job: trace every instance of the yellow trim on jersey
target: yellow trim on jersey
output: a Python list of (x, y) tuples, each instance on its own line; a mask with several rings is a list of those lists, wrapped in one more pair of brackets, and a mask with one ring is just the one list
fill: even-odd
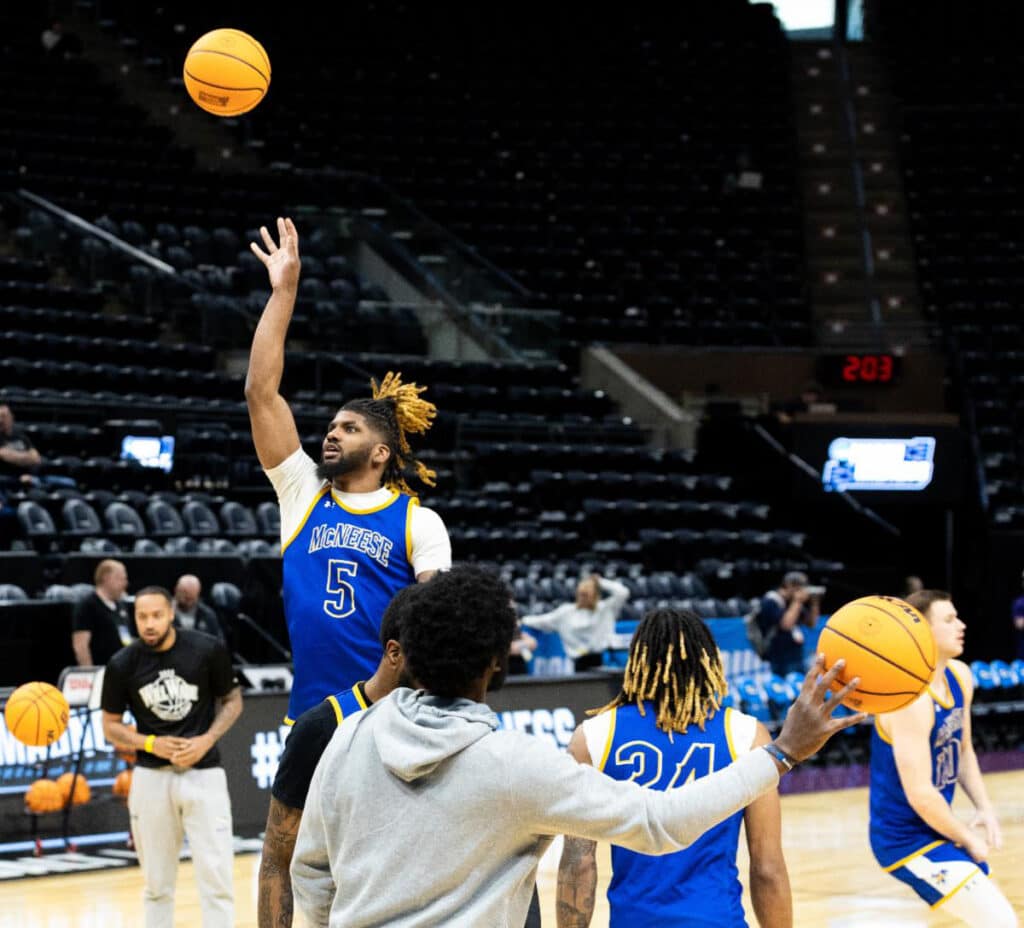
[(613, 741), (617, 716), (617, 707), (610, 710), (610, 719), (606, 741), (600, 762), (597, 766), (597, 769), (603, 771), (610, 753)]
[(355, 685), (352, 690), (357, 702), (362, 710), (367, 709), (370, 704), (370, 701), (366, 699), (363, 689), (364, 684), (363, 681), (358, 681)]
[[(933, 699), (944, 709), (950, 709), (954, 707), (955, 703), (955, 698), (946, 680), (944, 670), (943, 677), (943, 683), (945, 684), (948, 695), (948, 705), (936, 693), (930, 683), (928, 689)], [(953, 670), (948, 665), (947, 664), (947, 669)], [(958, 678), (958, 683), (960, 682)]]
[(405, 539), (406, 545), (406, 560), (412, 568), (412, 516), (413, 508), (420, 505), (419, 501), (417, 497), (410, 497), (406, 517)]
[(975, 866), (975, 869), (963, 880), (947, 894), (943, 896), (929, 907), (933, 910), (938, 908), (950, 899), (972, 879), (980, 872), (983, 872), (980, 867)]
[(344, 717), (342, 710), (338, 701), (334, 695), (328, 695), (327, 700), (331, 705), (334, 711), (336, 719), (336, 723), (340, 725)]
[(947, 842), (945, 839), (934, 841), (896, 862), (884, 868), (884, 872), (891, 872), (903, 866), (908, 862)]
[(734, 710), (730, 707), (726, 707), (725, 711), (724, 726), (725, 734), (730, 755), (730, 760), (734, 761), (737, 756), (732, 737), (731, 724), (731, 714)]
[(950, 671), (958, 682), (965, 705), (968, 700), (968, 691), (963, 679), (952, 661), (946, 665)]
[(290, 717), (286, 715), (283, 720), (284, 724), (289, 727), (294, 726), (295, 720), (291, 719)]
[(882, 728), (878, 716), (875, 716), (874, 721), (874, 726), (880, 738), (887, 744), (891, 746), (893, 742), (890, 735)]
[(283, 554), (287, 548), (302, 530), (306, 522), (312, 513), (313, 510), (329, 489), (329, 485), (326, 485), (320, 489), (300, 521), (298, 526), (291, 536), (281, 545), (281, 553)]
[(392, 493), (388, 500), (377, 506), (367, 509), (355, 509), (345, 505), (337, 496), (332, 487), (331, 490), (332, 498), (337, 505), (343, 510), (351, 514), (360, 515), (372, 514), (380, 511), (390, 506), (401, 494), (397, 490)]

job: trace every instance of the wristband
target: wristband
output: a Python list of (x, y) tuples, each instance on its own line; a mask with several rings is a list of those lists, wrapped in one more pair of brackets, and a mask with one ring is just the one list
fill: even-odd
[(144, 747), (143, 749), (148, 753), (153, 753), (156, 738), (156, 734), (150, 734), (145, 738)]
[(763, 745), (764, 750), (785, 767), (787, 772), (792, 771), (798, 762), (784, 752), (773, 743)]

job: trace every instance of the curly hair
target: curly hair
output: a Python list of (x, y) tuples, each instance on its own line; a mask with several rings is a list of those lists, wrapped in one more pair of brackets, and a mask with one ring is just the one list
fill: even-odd
[(379, 635), (380, 645), (385, 646), (389, 640), (400, 641), (402, 629), (415, 608), (416, 595), (423, 585), (418, 583), (413, 583), (397, 591), (391, 599), (382, 616)]
[(595, 714), (635, 702), (641, 714), (645, 714), (645, 702), (652, 702), (655, 706), (657, 727), (666, 732), (685, 732), (690, 724), (697, 724), (701, 729), (720, 707), (727, 689), (718, 648), (708, 628), (697, 614), (687, 609), (653, 609), (643, 617), (634, 634), (619, 694), (605, 706), (587, 713)]
[(428, 388), (412, 383), (402, 383), (401, 374), (389, 371), (379, 385), (375, 379), (371, 378), (372, 397), (350, 400), (341, 408), (363, 415), (383, 437), (391, 453), (384, 470), (381, 485), (415, 496), (406, 479), (406, 470), (413, 469), (421, 483), (433, 487), (436, 481), (436, 473), (414, 457), (407, 438), (408, 434), (424, 434), (429, 430), (437, 413), (436, 407), (419, 396)]
[(510, 589), (497, 573), (472, 565), (461, 565), (440, 573), (421, 585), (413, 599), (410, 620), (402, 624), (400, 641), (408, 669), (421, 686), (433, 694), (452, 697), (466, 695), (472, 685), (496, 660), (504, 666), (518, 622)]

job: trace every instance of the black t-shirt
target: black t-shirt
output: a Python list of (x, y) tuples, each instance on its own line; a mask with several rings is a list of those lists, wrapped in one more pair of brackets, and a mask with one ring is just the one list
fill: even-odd
[[(338, 712), (329, 698), (302, 713), (296, 721), (286, 741), (271, 790), (273, 796), (280, 802), (294, 809), (303, 809), (315, 769), (331, 738), (342, 720), (338, 718)], [(358, 682), (353, 689), (357, 690), (363, 704), (368, 706), (370, 702), (365, 695), (364, 682)]]
[[(34, 445), (24, 432), (15, 427), (10, 434), (0, 434), (0, 447), (9, 447), (13, 450), (21, 452), (34, 450)], [(0, 460), (0, 477), (9, 477), (13, 478), (30, 472), (30, 468), (14, 465), (6, 461)]]
[(108, 664), (113, 655), (134, 639), (134, 624), (126, 603), (119, 602), (113, 610), (94, 592), (76, 605), (73, 615), (72, 626), (73, 631), (89, 631), (91, 636), (89, 645), (94, 665), (101, 666)]
[[(128, 708), (136, 720), (138, 732), (145, 735), (192, 737), (205, 733), (212, 723), (217, 703), (238, 685), (228, 651), (218, 639), (201, 632), (177, 629), (175, 642), (168, 651), (154, 652), (139, 640), (121, 650), (107, 665), (104, 676), (101, 703), (103, 711), (120, 715)], [(136, 762), (138, 766), (150, 767), (168, 766), (167, 760), (139, 750)], [(219, 752), (215, 745), (194, 767), (207, 768), (219, 765)]]

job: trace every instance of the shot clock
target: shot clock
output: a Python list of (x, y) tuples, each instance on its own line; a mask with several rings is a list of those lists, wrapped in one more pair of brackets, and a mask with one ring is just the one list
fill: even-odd
[(891, 353), (845, 353), (824, 356), (820, 360), (820, 378), (826, 384), (833, 387), (881, 387), (897, 384), (902, 372), (902, 357)]

